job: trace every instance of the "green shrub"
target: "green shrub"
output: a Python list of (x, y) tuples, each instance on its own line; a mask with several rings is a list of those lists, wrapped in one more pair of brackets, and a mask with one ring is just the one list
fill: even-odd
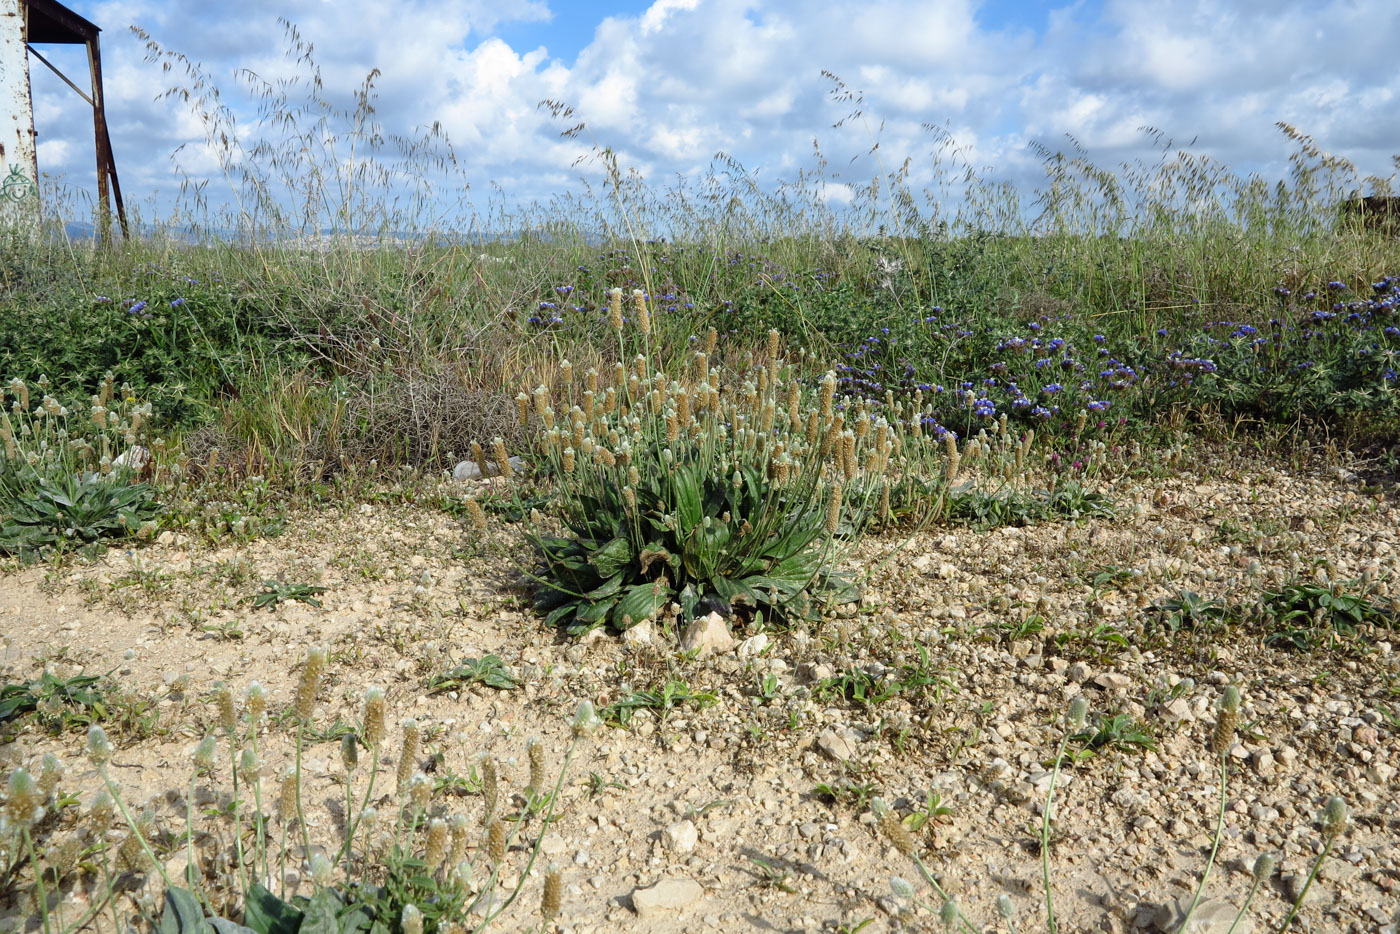
[[(854, 542), (856, 527), (848, 517), (861, 514), (881, 495), (899, 437), (898, 426), (872, 417), (862, 403), (844, 411), (829, 374), (814, 393), (806, 393), (779, 354), (779, 334), (771, 332), (763, 355), (750, 360), (737, 382), (712, 364), (718, 336), (713, 332), (677, 377), (650, 371), (648, 357), (639, 353), (628, 367), (618, 364), (611, 385), (601, 387), (595, 370), (576, 382), (567, 365), (557, 392), (570, 410), (557, 417), (548, 388), (537, 388), (533, 402), (523, 394), (518, 398), (521, 419), (537, 422), (547, 463), (559, 486), (557, 505), (565, 534), (551, 536), (534, 521), (526, 533), (543, 561), (535, 603), (548, 620), (577, 635), (603, 625), (621, 631), (677, 604), (685, 621), (710, 611), (762, 612), (765, 620), (819, 619), (824, 602), (853, 599), (854, 589), (835, 567), (835, 559)], [(636, 292), (634, 313), (645, 348), (649, 327), (644, 299)], [(621, 293), (614, 291), (612, 317), (622, 343)]]

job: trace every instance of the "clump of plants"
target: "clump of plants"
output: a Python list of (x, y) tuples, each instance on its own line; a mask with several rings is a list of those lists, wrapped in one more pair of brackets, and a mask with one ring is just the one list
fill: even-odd
[[(435, 800), (436, 782), (420, 768), (424, 728), (405, 719), (395, 770), (382, 767), (389, 735), (387, 702), (382, 688), (365, 691), (362, 719), (340, 737), (345, 823), (333, 838), (322, 836), (306, 818), (308, 796), (302, 754), (314, 735), (314, 707), (328, 658), (324, 648), (309, 651), (286, 719), (292, 726), (292, 749), (272, 748), (268, 693), (254, 681), (242, 695), (242, 710), (230, 686), (215, 684), (216, 728), (193, 748), (189, 787), (168, 797), (184, 803), (186, 827), (179, 834), (162, 827), (154, 810), (138, 811), (126, 800), (111, 771), (119, 752), (99, 724), (88, 731), (87, 755), (103, 786), (85, 807), (65, 788), (66, 767), (55, 755), (47, 754), (35, 768), (16, 768), (9, 776), (0, 805), (0, 880), (32, 910), (32, 925), (53, 934), (110, 926), (113, 931), (149, 927), (164, 934), (208, 934), (211, 930), (280, 934), (314, 931), (338, 934), (460, 934), (490, 927), (519, 898), (535, 867), (544, 831), (555, 818), (568, 769), (580, 741), (602, 723), (585, 700), (572, 720), (571, 739), (552, 781), (542, 743), (528, 744), (529, 782), (519, 794), (506, 794), (498, 765), (488, 754), (479, 760), (477, 820), (445, 800)], [(560, 912), (561, 874), (553, 865), (544, 872), (540, 911), (546, 925)], [(81, 888), (88, 896), (80, 914), (66, 895)], [(274, 779), (270, 760), (291, 760)]]
[(9, 399), (8, 408), (0, 407), (0, 551), (32, 557), (56, 549), (79, 548), (104, 540), (151, 534), (161, 510), (153, 485), (139, 478), (154, 469), (153, 459), (164, 447), (158, 440), (145, 447), (152, 412), (149, 404), (139, 404), (126, 385), (119, 387), (109, 372), (83, 414), (74, 413), (53, 394), (48, 379), (40, 377), (33, 393), (23, 380), (13, 379), (0, 392), (0, 403)]
[[(891, 479), (917, 468), (906, 424), (873, 415), (863, 401), (836, 396), (837, 380), (830, 373), (811, 390), (782, 355), (779, 333), (770, 331), (765, 347), (730, 374), (716, 362), (718, 335), (713, 329), (671, 376), (659, 370), (650, 356), (651, 309), (641, 291), (633, 292), (632, 328), (624, 330), (622, 291), (610, 292), (610, 320), (621, 352), (639, 351), (605, 379), (595, 369), (578, 376), (566, 360), (560, 367), (560, 384), (518, 396), (519, 419), (537, 427), (547, 468), (559, 486), (556, 506), (563, 534), (549, 534), (538, 516), (525, 533), (541, 559), (535, 604), (549, 622), (577, 635), (602, 626), (621, 631), (675, 606), (685, 622), (708, 612), (762, 614), (765, 621), (817, 620), (830, 603), (854, 599), (854, 588), (838, 567), (862, 524), (852, 518), (889, 510)], [(494, 460), (507, 464), (502, 444)]]

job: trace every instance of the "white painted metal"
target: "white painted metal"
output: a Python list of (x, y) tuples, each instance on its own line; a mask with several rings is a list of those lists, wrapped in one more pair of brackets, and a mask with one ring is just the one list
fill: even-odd
[(0, 0), (0, 221), (37, 226), (39, 218), (38, 179), (31, 93), (24, 30), (24, 20), (20, 0)]

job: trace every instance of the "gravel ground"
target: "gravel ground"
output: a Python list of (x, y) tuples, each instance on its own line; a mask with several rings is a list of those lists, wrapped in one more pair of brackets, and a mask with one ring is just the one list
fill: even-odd
[[(666, 627), (569, 643), (540, 627), (520, 588), (518, 536), (506, 525), (481, 540), (437, 507), (368, 504), (296, 514), (282, 536), (236, 547), (203, 545), (179, 535), (87, 564), (11, 569), (0, 578), (4, 682), (32, 679), (42, 671), (108, 673), (126, 693), (153, 702), (161, 729), (142, 739), (114, 724), (114, 775), (133, 804), (151, 803), (160, 827), (183, 830), (192, 746), (217, 725), (208, 690), (220, 678), (239, 691), (255, 678), (270, 690), (273, 712), (290, 704), (306, 649), (320, 643), (331, 652), (316, 722), (358, 721), (365, 687), (384, 686), (392, 713), (379, 787), (390, 792), (399, 757), (399, 718), (415, 717), (428, 739), (415, 763), (438, 777), (469, 776), (483, 752), (500, 760), (503, 788), (526, 784), (526, 739), (541, 737), (550, 768), (559, 768), (577, 702), (607, 703), (672, 682), (713, 700), (636, 711), (626, 728), (604, 728), (581, 741), (534, 874), (548, 861), (563, 868), (562, 931), (849, 930), (942, 929), (936, 915), (891, 895), (890, 876), (918, 879), (912, 865), (877, 832), (867, 799), (877, 792), (903, 816), (924, 808), (932, 792), (946, 811), (914, 831), (926, 862), (974, 922), (994, 930), (996, 897), (1012, 898), (1022, 931), (1045, 929), (1038, 830), (1070, 699), (1083, 694), (1103, 744), (1058, 777), (1051, 850), (1054, 901), (1061, 931), (1159, 931), (1172, 900), (1191, 897), (1212, 845), (1219, 777), (1209, 746), (1222, 689), (1234, 683), (1245, 698), (1232, 746), (1223, 838), (1205, 897), (1240, 906), (1258, 853), (1273, 853), (1278, 867), (1253, 901), (1254, 930), (1277, 929), (1323, 843), (1317, 815), (1328, 796), (1342, 795), (1352, 814), (1294, 924), (1299, 931), (1381, 931), (1400, 906), (1400, 658), (1385, 627), (1303, 652), (1264, 644), (1265, 624), (1212, 625), (1208, 607), (1169, 636), (1155, 607), (1186, 592), (1254, 605), (1260, 592), (1290, 580), (1367, 581), (1379, 606), (1400, 598), (1400, 517), (1394, 480), (1367, 487), (1346, 463), (1260, 461), (1213, 449), (1161, 477), (1103, 481), (1115, 517), (977, 531), (952, 527), (865, 542), (853, 565), (869, 571), (862, 601), (817, 632), (735, 633), (731, 650), (687, 659)], [(314, 743), (306, 754), (311, 839), (338, 845), (344, 818), (339, 742)], [(55, 751), (71, 766), (63, 786), (87, 802), (98, 785), (77, 731), (55, 736), (29, 728), (0, 748), (6, 771)], [(496, 654), (522, 682), (516, 691), (473, 685), (431, 694), (428, 681), (461, 660)], [(246, 602), (264, 579), (323, 586), (319, 607), (287, 600), (260, 611)], [(272, 725), (261, 741), (269, 775), (292, 756), (289, 729)], [(501, 925), (518, 930), (535, 921), (540, 884), (532, 879)], [(434, 806), (477, 821), (481, 798), (444, 792)], [(20, 924), (21, 906), (0, 895), (0, 930)], [(81, 884), (63, 905), (69, 919), (87, 908)], [(507, 879), (527, 864), (520, 845), (508, 857)], [(146, 891), (137, 877), (122, 910)], [(217, 839), (219, 820), (197, 819)], [(921, 882), (918, 900), (941, 901)]]

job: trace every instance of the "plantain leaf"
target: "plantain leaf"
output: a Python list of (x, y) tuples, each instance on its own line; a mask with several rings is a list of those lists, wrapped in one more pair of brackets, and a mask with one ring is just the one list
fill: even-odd
[[(629, 588), (613, 609), (612, 619), (616, 628), (623, 629), (652, 617), (669, 602), (672, 594), (671, 588), (661, 581), (637, 585)], [(630, 616), (630, 624), (624, 620)]]

